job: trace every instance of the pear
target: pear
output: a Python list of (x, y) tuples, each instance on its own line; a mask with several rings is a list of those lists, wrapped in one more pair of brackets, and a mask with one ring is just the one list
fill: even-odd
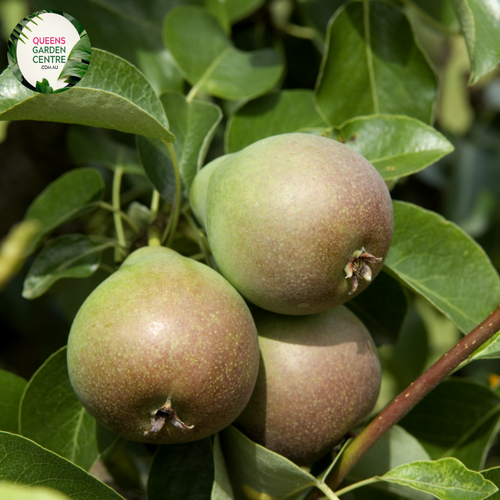
[(240, 414), (250, 398), (257, 376), (259, 364), (258, 338), (252, 316), (245, 302), (235, 289), (219, 274), (211, 268), (163, 247), (145, 247), (135, 251), (125, 260), (119, 270), (98, 286), (86, 300), (75, 317), (69, 336), (67, 353), (70, 381), (83, 406), (101, 423), (119, 435), (132, 440), (153, 443), (180, 443), (204, 438), (226, 427)]
[(389, 250), (393, 229), (393, 210), (388, 188), (377, 170), (363, 157), (340, 142), (311, 134), (293, 133), (263, 139), (236, 153), (219, 158), (201, 170), (194, 179), (190, 196), (193, 212), (206, 230), (213, 257), (220, 271), (246, 299), (264, 309), (288, 315), (311, 314), (327, 310), (344, 303), (362, 291), (377, 275)]
[(302, 316), (284, 316), (261, 310), (253, 313), (259, 335), (261, 362), (257, 383), (248, 405), (234, 424), (254, 441), (290, 459), (299, 465), (309, 466), (328, 452), (357, 424), (370, 413), (376, 402), (379, 393), (381, 378), (381, 368), (377, 351), (369, 332), (358, 318), (344, 306), (314, 315)]

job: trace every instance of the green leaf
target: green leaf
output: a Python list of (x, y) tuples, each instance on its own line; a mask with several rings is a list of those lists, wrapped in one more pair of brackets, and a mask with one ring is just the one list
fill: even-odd
[(58, 490), (75, 500), (123, 500), (123, 497), (76, 465), (50, 451), (43, 448), (32, 441), (21, 436), (0, 431), (0, 480), (12, 481), (21, 484), (37, 486), (41, 485)]
[(265, 448), (251, 441), (233, 426), (229, 426), (220, 433), (222, 448), (235, 493), (236, 498), (267, 498), (266, 495), (272, 498), (280, 498), (304, 491), (314, 486), (320, 489), (329, 500), (338, 500), (337, 496), (322, 482), (284, 457)]
[(307, 129), (326, 125), (316, 109), (313, 92), (309, 90), (285, 90), (279, 93), (263, 96), (246, 104), (231, 117), (226, 128), (225, 149), (227, 153), (236, 152), (261, 139), (275, 135), (293, 132), (307, 131)]
[(168, 130), (168, 122), (161, 103), (147, 80), (136, 68), (126, 61), (114, 55), (98, 49), (92, 49), (92, 63), (85, 75), (78, 85), (62, 92), (48, 95), (43, 95), (28, 89), (20, 83), (8, 68), (0, 76), (0, 120), (38, 120), (80, 124), (113, 129), (124, 132), (155, 137), (173, 142), (174, 137)]
[(210, 103), (199, 101), (187, 102), (183, 95), (174, 93), (166, 93), (159, 97), (165, 109), (172, 121), (172, 132), (177, 140), (172, 144), (179, 163), (180, 174), (185, 190), (189, 193), (192, 182), (196, 174), (202, 166), (217, 126), (222, 118), (222, 112), (218, 106)]
[(385, 263), (387, 269), (404, 284), (429, 301), (465, 333), (470, 331), (493, 311), (500, 301), (500, 284), (497, 272), (483, 249), (469, 236), (457, 226), (435, 213), (410, 204), (396, 201), (394, 205), (394, 234), (390, 250)]
[(152, 185), (160, 194), (163, 199), (173, 204), (175, 199), (176, 185), (175, 176), (169, 152), (167, 147), (161, 140), (157, 139), (140, 136), (136, 136), (136, 142), (137, 148), (142, 165), (147, 176)]
[(221, 447), (219, 434), (214, 435), (213, 448), (214, 472), (214, 480), (210, 500), (234, 500), (234, 496), (223, 453)]
[(179, 7), (171, 11), (166, 18), (164, 28), (164, 39), (185, 78), (193, 85), (189, 100), (198, 92), (232, 100), (250, 99), (268, 91), (279, 81), (283, 68), (282, 56), (273, 49), (264, 49), (251, 52), (244, 52), (235, 48), (215, 18), (203, 9), (195, 7)]
[(336, 130), (337, 134), (336, 139), (346, 143), (350, 148), (360, 153), (372, 163), (386, 181), (418, 172), (453, 151), (453, 146), (445, 137), (432, 127), (413, 118), (402, 116), (378, 116), (374, 115), (349, 120)]
[(51, 355), (47, 360), (37, 371), (29, 382), (22, 398), (19, 417), (19, 430), (22, 435), (78, 465), (88, 471), (99, 455), (95, 433), (96, 423), (79, 402), (69, 381), (66, 358), (66, 347)]
[(436, 461), (427, 461), (415, 462), (397, 467), (380, 478), (385, 481), (398, 484), (431, 494), (442, 500), (481, 500), (488, 497), (498, 489), (492, 482), (484, 479), (480, 473), (468, 470), (461, 462), (453, 458), (447, 458)]
[(47, 488), (40, 486), (35, 487), (19, 485), (13, 482), (1, 481), (0, 484), (0, 498), (7, 500), (67, 500), (70, 498), (58, 491), (51, 488)]
[(60, 225), (81, 215), (95, 208), (91, 203), (101, 199), (104, 186), (104, 182), (101, 175), (97, 170), (90, 168), (79, 168), (66, 173), (61, 176), (47, 187), (30, 205), (25, 216), (25, 220), (39, 220), (42, 225), (39, 235), (34, 241), (31, 248), (34, 248), (41, 238)]
[(470, 84), (477, 83), (480, 77), (493, 70), (500, 60), (500, 24), (499, 5), (497, 1), (475, 0), (451, 0), (454, 9), (463, 30), (471, 64), (471, 69)]
[(18, 433), (18, 419), (20, 402), (27, 383), (24, 379), (10, 372), (4, 370), (0, 370), (0, 430), (9, 432)]
[(89, 38), (87, 34), (84, 34), (72, 49), (64, 66), (59, 76), (59, 78), (74, 76), (80, 79), (84, 76), (89, 67), (89, 63), (91, 62), (91, 46)]
[(210, 494), (214, 480), (214, 469), (210, 439), (205, 439), (187, 443), (164, 446), (160, 446), (157, 452), (150, 472), (148, 484), (148, 500), (163, 500), (167, 498), (171, 500), (198, 500), (202, 498), (210, 498)]
[(85, 278), (91, 276), (100, 265), (102, 252), (106, 249), (116, 246), (115, 240), (76, 234), (74, 235), (63, 235), (53, 240), (44, 247), (31, 266), (26, 277), (22, 294), (24, 298), (33, 299), (41, 296), (57, 281), (62, 278)]
[(338, 8), (347, 2), (347, 0), (298, 0), (299, 11), (307, 24), (312, 27), (316, 28), (323, 39), (325, 38), (329, 21)]
[(345, 305), (354, 312), (365, 325), (374, 339), (377, 345), (384, 344), (394, 344), (398, 341), (399, 334), (406, 316), (408, 302), (404, 290), (399, 282), (384, 272), (382, 272), (377, 277), (363, 293), (348, 301)]
[[(417, 461), (430, 460), (430, 457), (420, 443), (411, 435), (399, 426), (394, 426), (371, 448), (365, 454), (349, 473), (347, 478), (349, 482), (356, 482), (368, 479), (374, 476), (381, 476), (387, 472), (401, 465)], [(380, 489), (404, 496), (408, 493), (406, 489), (398, 485), (375, 483), (374, 487)], [(428, 499), (429, 495), (418, 492), (412, 493), (406, 498), (419, 499)]]
[(331, 125), (340, 125), (351, 118), (363, 115), (380, 114), (408, 115), (427, 123), (432, 121), (434, 104), (437, 90), (435, 75), (414, 40), (409, 22), (400, 10), (384, 2), (363, 0), (362, 2), (352, 2), (340, 8), (333, 17), (329, 25), (325, 52), (316, 90), (317, 105), (322, 113)]
[(114, 171), (118, 165), (122, 166), (124, 173), (140, 175), (145, 175), (136, 149), (115, 140), (108, 135), (109, 131), (102, 129), (74, 125), (69, 130), (67, 134), (67, 146), (74, 162), (78, 165), (87, 165), (95, 163), (100, 164)]
[(479, 471), (484, 465), (488, 451), (497, 432), (500, 414), (500, 398), (487, 388), (470, 381), (453, 379), (444, 382), (437, 387), (427, 396), (405, 417), (400, 421), (400, 425), (418, 439), (429, 454), (432, 459), (442, 458), (451, 456), (457, 458), (468, 467)]
[[(481, 473), (485, 479), (489, 480), (494, 483), (497, 487), (500, 487), (500, 467), (495, 467), (485, 470), (481, 471)], [(487, 498), (490, 500), (500, 500), (500, 493), (499, 491), (498, 491), (491, 496)]]
[[(179, 172), (186, 195), (189, 193), (192, 182), (196, 174), (202, 166), (216, 128), (222, 117), (222, 113), (219, 107), (212, 104), (199, 101), (188, 102), (183, 95), (175, 93), (166, 93), (161, 96), (161, 100), (172, 121), (172, 130), (176, 138), (173, 147), (179, 166)], [(137, 145), (141, 160), (149, 179), (165, 200), (173, 202), (175, 195), (175, 177), (171, 160), (167, 147), (160, 140), (138, 136)]]

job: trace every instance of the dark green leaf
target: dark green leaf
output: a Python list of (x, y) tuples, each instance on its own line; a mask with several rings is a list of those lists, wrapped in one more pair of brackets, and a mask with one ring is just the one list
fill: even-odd
[(226, 0), (225, 3), (229, 18), (232, 23), (234, 23), (248, 16), (257, 10), (264, 4), (265, 0)]
[(67, 142), (68, 148), (74, 162), (78, 165), (86, 165), (95, 163), (103, 165), (114, 171), (117, 165), (122, 166), (124, 173), (145, 175), (136, 149), (128, 146), (115, 140), (108, 136), (108, 131), (91, 127), (86, 127), (75, 125), (70, 128), (67, 135)]
[(164, 39), (185, 78), (193, 85), (188, 101), (198, 92), (232, 100), (250, 99), (268, 91), (278, 82), (283, 69), (282, 55), (271, 49), (266, 49), (250, 52), (244, 52), (235, 48), (215, 18), (203, 9), (194, 7), (179, 7), (171, 11), (166, 18), (164, 29)]
[(338, 8), (347, 2), (347, 0), (298, 0), (299, 10), (308, 25), (317, 29), (323, 39), (325, 38), (329, 21)]
[(188, 443), (163, 446), (159, 448), (152, 465), (148, 483), (148, 500), (163, 500), (167, 498), (171, 500), (196, 500), (210, 498), (210, 494), (214, 480), (214, 468), (210, 440), (208, 438)]
[(19, 425), (18, 424), (19, 408), (21, 399), (27, 383), (24, 379), (10, 372), (4, 370), (0, 370), (0, 430), (14, 433), (18, 432)]
[(425, 298), (443, 313), (466, 334), (493, 311), (500, 301), (500, 282), (496, 271), (485, 253), (474, 240), (458, 227), (437, 214), (408, 203), (394, 202), (394, 233), (391, 248), (385, 264), (389, 271), (407, 286)]
[(24, 437), (0, 431), (0, 480), (13, 481), (19, 484), (34, 485), (41, 485), (58, 490), (75, 500), (124, 500), (121, 496), (109, 487), (69, 461), (38, 445), (34, 442)]
[(280, 134), (294, 132), (307, 131), (307, 129), (326, 125), (316, 109), (312, 90), (286, 90), (279, 93), (267, 95), (259, 98), (248, 103), (238, 110), (229, 120), (226, 130), (225, 147), (227, 153), (236, 152), (261, 139)]
[(445, 137), (432, 127), (413, 118), (402, 116), (383, 116), (369, 116), (348, 121), (336, 130), (337, 134), (336, 139), (346, 143), (346, 145), (360, 153), (372, 163), (385, 180), (389, 180), (412, 174), (421, 170), (453, 151), (453, 146)]
[[(500, 487), (500, 467), (495, 467), (485, 470), (481, 471), (481, 473), (485, 479), (486, 479), (492, 482), (498, 487)], [(487, 498), (490, 500), (500, 500), (500, 492), (496, 492), (491, 496)]]
[(89, 38), (86, 33), (73, 47), (63, 68), (59, 76), (59, 79), (65, 77), (74, 76), (80, 79), (85, 75), (91, 61), (91, 46)]
[(377, 344), (396, 344), (407, 312), (408, 304), (405, 293), (399, 282), (382, 271), (364, 292), (345, 304), (350, 309), (360, 318), (370, 332)]
[(87, 470), (90, 468), (99, 455), (95, 432), (96, 425), (95, 421), (82, 406), (76, 396), (69, 380), (66, 359), (66, 348), (62, 348), (51, 356), (39, 369), (28, 383), (22, 399), (19, 417), (19, 426), (20, 434), (36, 442), (45, 448), (54, 452)]
[(427, 123), (432, 121), (434, 103), (436, 96), (436, 78), (419, 48), (414, 41), (410, 24), (400, 10), (386, 3), (375, 1), (351, 2), (338, 10), (330, 23), (328, 30), (327, 45), (316, 90), (317, 103), (322, 113), (331, 125), (340, 125), (350, 119), (361, 115), (382, 114), (408, 115)]
[(476, 383), (463, 380), (454, 379), (442, 383), (425, 398), (405, 417), (401, 420), (400, 425), (418, 439), (427, 451), (432, 459), (442, 458), (452, 456), (462, 461), (467, 467), (477, 470), (482, 469), (488, 451), (496, 434), (500, 413), (500, 398), (488, 389)]
[(0, 498), (7, 500), (67, 500), (70, 498), (56, 490), (47, 488), (42, 486), (38, 486), (36, 487), (19, 485), (13, 482), (0, 481)]
[[(381, 476), (387, 472), (401, 465), (417, 461), (431, 460), (429, 456), (417, 439), (416, 439), (399, 426), (395, 426), (386, 433), (382, 437), (361, 459), (350, 472), (347, 479), (353, 483), (367, 479), (376, 476)], [(416, 499), (432, 499), (429, 495), (419, 492), (407, 491), (399, 485), (389, 485), (381, 483), (376, 483), (377, 489), (384, 488), (382, 490), (405, 496), (405, 492), (410, 494), (406, 498)]]
[(459, 20), (464, 33), (472, 69), (471, 73), (470, 82), (472, 84), (476, 83), (480, 77), (493, 70), (500, 60), (500, 7), (497, 1), (475, 0), (452, 0), (452, 4)]
[(183, 95), (172, 93), (165, 93), (160, 98), (165, 110), (171, 117), (172, 123), (172, 131), (176, 138), (173, 147), (178, 158), (180, 174), (184, 186), (188, 194), (195, 175), (202, 166), (216, 128), (222, 117), (222, 112), (218, 106), (208, 103), (199, 101), (187, 102)]
[(498, 489), (492, 482), (484, 479), (480, 473), (468, 470), (462, 463), (452, 457), (436, 461), (415, 462), (397, 467), (380, 478), (385, 481), (409, 487), (413, 489), (431, 494), (442, 500), (481, 500), (487, 498)]
[(44, 247), (31, 266), (24, 282), (23, 297), (29, 299), (33, 299), (41, 296), (57, 281), (62, 278), (85, 278), (90, 276), (96, 271), (100, 264), (102, 251), (116, 245), (115, 241), (105, 238), (92, 237), (76, 234), (74, 235), (63, 235), (53, 240)]
[(299, 467), (289, 460), (282, 456), (254, 443), (234, 427), (230, 425), (220, 433), (222, 448), (235, 493), (236, 498), (275, 498), (280, 498), (306, 490), (313, 486), (318, 487), (326, 497), (332, 500), (338, 500), (334, 493), (321, 481)]
[(176, 189), (176, 183), (175, 176), (169, 152), (167, 147), (161, 140), (137, 135), (136, 140), (137, 148), (142, 165), (150, 182), (159, 193), (163, 199), (172, 203), (174, 202)]
[(80, 168), (68, 172), (49, 185), (30, 205), (25, 216), (25, 220), (38, 220), (43, 225), (38, 238), (31, 247), (34, 247), (42, 237), (60, 225), (81, 215), (94, 208), (88, 206), (93, 202), (100, 200), (104, 186), (104, 182), (100, 174), (97, 170), (89, 168)]
[(173, 142), (173, 136), (168, 130), (168, 122), (161, 103), (145, 77), (136, 68), (126, 61), (114, 55), (98, 49), (92, 49), (92, 62), (84, 77), (77, 86), (59, 93), (43, 95), (28, 89), (20, 83), (9, 69), (5, 70), (0, 77), (0, 120), (35, 120), (65, 122), (114, 129), (125, 132), (155, 137)]

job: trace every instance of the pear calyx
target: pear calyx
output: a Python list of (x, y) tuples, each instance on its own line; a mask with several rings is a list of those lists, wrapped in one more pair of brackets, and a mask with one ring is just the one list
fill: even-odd
[(151, 425), (150, 429), (144, 432), (144, 436), (145, 435), (156, 433), (160, 431), (168, 420), (170, 422), (176, 427), (182, 429), (193, 429), (195, 425), (187, 425), (178, 418), (176, 413), (172, 406), (170, 397), (168, 397), (166, 403), (161, 407), (153, 411), (151, 415)]
[(352, 278), (352, 289), (348, 295), (352, 295), (357, 290), (358, 284), (358, 279), (363, 279), (370, 282), (372, 278), (372, 270), (367, 264), (367, 262), (374, 263), (381, 262), (383, 259), (374, 256), (366, 251), (363, 246), (360, 250), (354, 251), (347, 265), (345, 266), (344, 271), (346, 275), (346, 279)]

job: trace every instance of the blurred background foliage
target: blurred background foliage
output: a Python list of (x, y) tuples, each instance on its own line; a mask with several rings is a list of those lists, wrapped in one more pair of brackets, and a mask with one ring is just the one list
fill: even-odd
[[(461, 227), (484, 248), (496, 268), (500, 271), (500, 69), (496, 69), (473, 86), (468, 86), (470, 70), (466, 46), (449, 0), (400, 0), (399, 4), (405, 9), (418, 39), (439, 78), (439, 97), (435, 112), (435, 127), (453, 143), (455, 151), (430, 167), (397, 183), (392, 190), (393, 199), (408, 201), (441, 214)], [(32, 257), (0, 291), (0, 367), (28, 379), (51, 353), (65, 344), (72, 320), (82, 302), (98, 283), (108, 276), (105, 265), (90, 278), (61, 280), (39, 299), (28, 301), (20, 294)], [(77, 127), (63, 124), (20, 121), (10, 123), (0, 122), (0, 240), (22, 219), (28, 206), (45, 187), (65, 172), (83, 163), (73, 140)], [(265, 2), (252, 2), (259, 8), (249, 17), (238, 20), (238, 13), (234, 14), (232, 33), (236, 46), (242, 49), (258, 49), (272, 42), (282, 47), (286, 53), (287, 71), (281, 87), (313, 89), (319, 69), (324, 34), (328, 20), (344, 1), (340, 0), (273, 0)], [(379, 346), (384, 368), (383, 387), (376, 410), (380, 410), (395, 394), (402, 390), (460, 338), (460, 333), (454, 325), (422, 299), (410, 297), (410, 307), (397, 345)], [(21, 18), (43, 6), (43, 2), (19, 0), (0, 0), (0, 70), (7, 66), (7, 40), (13, 28)], [(472, 363), (456, 375), (470, 378), (495, 388), (500, 381), (500, 359)], [(93, 46), (115, 51), (141, 67), (149, 53), (131, 49), (138, 45), (133, 35), (120, 46), (113, 46), (107, 33), (101, 32), (101, 37), (90, 38)], [(98, 232), (99, 227), (108, 227), (110, 214), (97, 210), (87, 217), (65, 225), (55, 234)], [(140, 174), (125, 175), (122, 201), (137, 199), (148, 206), (151, 194), (149, 185)], [(182, 90), (183, 82), (172, 69), (169, 74), (147, 74), (157, 90)], [(130, 154), (133, 162), (135, 137), (110, 131), (98, 130), (103, 139), (119, 142)], [(207, 161), (222, 153), (223, 139), (222, 126), (209, 151)], [(102, 172), (109, 192), (112, 176), (105, 166), (85, 160), (84, 164), (90, 164)], [(500, 465), (500, 449), (497, 445), (492, 450), (487, 466)], [(227, 117), (235, 103), (219, 102)], [(67, 1), (77, 11), (73, 14), (85, 27), (87, 19), (80, 18), (75, 2)], [(165, 15), (166, 7), (157, 12), (157, 19)], [(168, 6), (178, 3), (202, 2), (156, 2)]]

